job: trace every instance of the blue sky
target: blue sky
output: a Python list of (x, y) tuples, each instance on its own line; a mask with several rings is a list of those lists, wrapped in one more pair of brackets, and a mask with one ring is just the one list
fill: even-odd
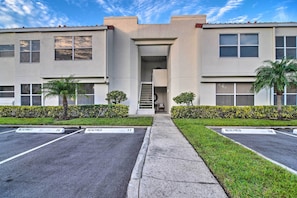
[(249, 21), (266, 22), (297, 22), (297, 0), (204, 0), (113, 0), (0, 0), (0, 28), (35, 27), (45, 27), (62, 25), (73, 26), (82, 26), (103, 25), (103, 17), (114, 16), (138, 16), (139, 23), (146, 24), (169, 23), (171, 16), (178, 15), (186, 15), (207, 14), (207, 22), (212, 23), (245, 23)]

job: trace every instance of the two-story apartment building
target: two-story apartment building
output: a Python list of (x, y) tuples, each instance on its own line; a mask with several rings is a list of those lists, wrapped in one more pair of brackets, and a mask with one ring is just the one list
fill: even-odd
[[(128, 99), (124, 104), (129, 105), (129, 114), (151, 114), (162, 110), (169, 112), (170, 108), (176, 103), (171, 99), (182, 92), (191, 91), (196, 94), (194, 105), (234, 105), (238, 106), (255, 105), (274, 105), (274, 95), (273, 90), (268, 89), (256, 94), (251, 90), (252, 83), (255, 79), (255, 69), (261, 65), (264, 60), (276, 60), (284, 57), (296, 58), (296, 51), (297, 23), (256, 23), (234, 24), (207, 24), (205, 15), (194, 16), (172, 16), (170, 24), (138, 24), (137, 17), (105, 17), (103, 26), (73, 27), (59, 26), (61, 27), (4, 29), (0, 29), (0, 105), (60, 105), (61, 101), (58, 97), (45, 98), (41, 90), (42, 85), (50, 80), (72, 75), (77, 78), (84, 88), (87, 97), (78, 92), (75, 100), (70, 100), (70, 104), (104, 104), (107, 92), (114, 90), (120, 90), (126, 92)], [(284, 98), (284, 104), (291, 105), (296, 105), (297, 88), (287, 88)]]

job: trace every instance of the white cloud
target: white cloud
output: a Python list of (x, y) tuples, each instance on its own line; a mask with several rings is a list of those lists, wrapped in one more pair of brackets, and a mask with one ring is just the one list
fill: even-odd
[(171, 14), (177, 15), (180, 14), (198, 14), (201, 10), (198, 4), (199, 0), (182, 0), (184, 1), (177, 0), (173, 0), (169, 1), (165, 0), (129, 0), (124, 3), (120, 0), (96, 0), (97, 3), (103, 8), (104, 12), (110, 15), (119, 16), (127, 16), (134, 15), (138, 16), (140, 23), (150, 23), (159, 19), (164, 16), (167, 16), (169, 20)]
[(211, 14), (208, 20), (210, 22), (216, 22), (226, 13), (232, 10), (237, 8), (238, 7), (242, 4), (244, 0), (228, 0), (226, 4), (223, 7), (219, 8), (211, 8), (210, 14)]
[(242, 16), (239, 16), (228, 20), (228, 23), (244, 23), (248, 21), (248, 16), (246, 15)]
[(279, 22), (289, 21), (289, 17), (286, 13), (286, 11), (287, 7), (283, 6), (276, 8), (276, 16), (274, 18), (275, 21), (281, 21)]
[(41, 1), (29, 0), (4, 0), (0, 2), (0, 28), (14, 28), (26, 26), (25, 27), (49, 26), (56, 26), (60, 24), (65, 24), (66, 21), (68, 21), (68, 18), (64, 16), (60, 17), (54, 12), (49, 9), (46, 4), (42, 3)]

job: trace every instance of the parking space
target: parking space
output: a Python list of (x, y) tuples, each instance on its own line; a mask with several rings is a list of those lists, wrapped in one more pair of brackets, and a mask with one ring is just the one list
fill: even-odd
[(293, 172), (297, 172), (297, 160), (296, 156), (297, 144), (297, 135), (293, 133), (293, 129), (288, 129), (276, 128), (273, 130), (277, 133), (273, 134), (230, 134), (222, 133), (222, 128), (216, 128), (212, 129), (219, 133), (253, 150), (274, 161), (283, 165)]
[[(21, 134), (13, 132), (0, 135), (0, 161), (5, 163), (0, 164), (0, 197), (106, 197), (125, 197), (128, 183), (140, 148), (145, 134), (146, 129), (140, 128), (133, 133), (129, 134), (108, 133), (102, 134), (86, 134), (78, 129), (62, 134)], [(26, 154), (18, 156), (21, 152)], [(33, 152), (26, 152), (33, 149)], [(4, 161), (11, 158), (13, 160)]]
[(0, 127), (0, 135), (2, 134), (11, 133), (9, 132), (13, 132), (18, 128), (8, 127)]

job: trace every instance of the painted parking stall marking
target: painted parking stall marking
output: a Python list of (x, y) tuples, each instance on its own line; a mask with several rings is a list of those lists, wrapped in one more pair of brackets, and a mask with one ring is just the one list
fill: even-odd
[(221, 131), (221, 133), (226, 134), (255, 134), (274, 135), (277, 133), (272, 129), (236, 129), (226, 128), (222, 128)]
[(11, 130), (0, 132), (0, 135), (3, 134), (14, 132), (16, 131), (16, 129), (12, 129), (14, 130)]
[(133, 134), (134, 132), (134, 128), (86, 128), (85, 133), (93, 133), (97, 134), (97, 133), (101, 134), (104, 133), (108, 134), (112, 133), (116, 133)]
[(296, 155), (297, 143), (296, 141), (297, 135), (293, 133), (294, 129), (283, 128), (255, 128), (228, 127), (224, 128), (213, 128), (213, 130), (217, 132), (230, 139), (236, 143), (256, 153), (262, 157), (284, 168), (292, 173), (297, 174), (297, 162)]
[(64, 133), (65, 131), (65, 129), (63, 128), (18, 128), (16, 131), (16, 133)]
[[(290, 133), (284, 132), (277, 130), (276, 132), (281, 134), (286, 135), (288, 136), (297, 138), (297, 130), (295, 129), (294, 129), (292, 134)], [(296, 130), (296, 133), (293, 132)], [(295, 136), (295, 134), (296, 134), (296, 135)]]
[(55, 139), (53, 140), (36, 147), (13, 156), (7, 159), (0, 161), (0, 165), (1, 165), (17, 158), (25, 155), (37, 150), (54, 143), (58, 141), (73, 135), (79, 133), (83, 131), (85, 129), (82, 129), (75, 131), (71, 133)]

